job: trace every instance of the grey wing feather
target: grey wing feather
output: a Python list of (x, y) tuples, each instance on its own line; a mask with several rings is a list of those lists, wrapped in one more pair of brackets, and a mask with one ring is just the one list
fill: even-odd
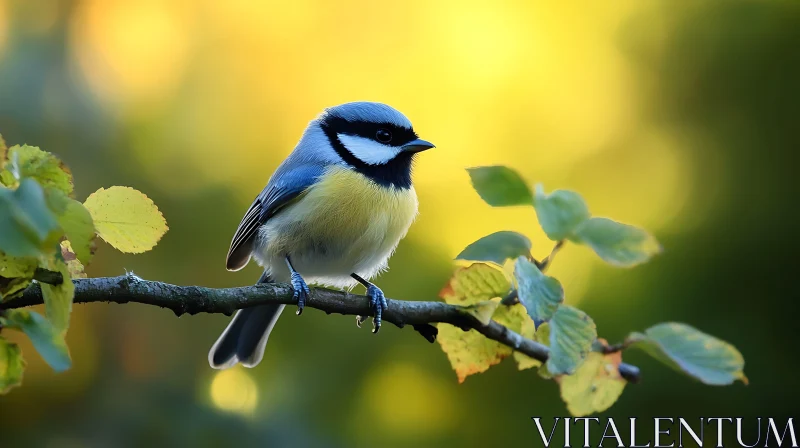
[(242, 269), (249, 261), (254, 239), (260, 226), (260, 217), (262, 210), (261, 195), (259, 195), (248, 210), (239, 225), (231, 243), (227, 257), (226, 266), (228, 270), (235, 271)]
[(255, 240), (261, 226), (284, 206), (294, 200), (308, 188), (314, 184), (323, 173), (324, 167), (318, 164), (312, 164), (296, 166), (284, 163), (274, 174), (265, 188), (254, 201), (243, 218), (234, 236), (228, 253), (226, 265), (228, 270), (235, 271), (242, 269), (249, 261)]

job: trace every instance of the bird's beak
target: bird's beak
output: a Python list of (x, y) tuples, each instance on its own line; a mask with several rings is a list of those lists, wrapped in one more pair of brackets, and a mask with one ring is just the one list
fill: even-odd
[(427, 150), (436, 147), (431, 143), (421, 139), (417, 139), (407, 143), (401, 147), (403, 152), (415, 153)]

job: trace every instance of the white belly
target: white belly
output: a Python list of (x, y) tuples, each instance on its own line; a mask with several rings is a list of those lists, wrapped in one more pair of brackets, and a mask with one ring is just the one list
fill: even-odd
[(253, 258), (268, 271), (275, 281), (289, 281), (289, 272), (284, 256), (289, 256), (295, 269), (310, 283), (346, 288), (357, 284), (349, 275), (354, 273), (369, 279), (388, 267), (387, 262), (399, 242), (406, 234), (417, 213), (417, 198), (413, 188), (403, 190), (382, 187), (349, 169), (337, 167), (329, 170), (320, 181), (304, 193), (299, 200), (281, 210), (261, 228)]

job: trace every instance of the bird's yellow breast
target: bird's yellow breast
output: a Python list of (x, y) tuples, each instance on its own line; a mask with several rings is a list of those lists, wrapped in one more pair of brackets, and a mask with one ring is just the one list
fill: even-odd
[(328, 169), (319, 182), (307, 191), (299, 204), (299, 212), (307, 218), (307, 222), (317, 237), (341, 238), (344, 234), (349, 239), (360, 239), (370, 232), (376, 232), (385, 238), (398, 240), (404, 236), (417, 213), (418, 202), (414, 188), (404, 189), (389, 188), (381, 186), (355, 171), (345, 168), (336, 167)]
[(265, 242), (267, 264), (269, 258), (278, 259), (289, 254), (296, 269), (303, 275), (320, 278), (323, 283), (338, 284), (331, 279), (343, 276), (349, 280), (349, 274), (353, 272), (369, 277), (384, 268), (389, 257), (399, 242), (406, 234), (417, 213), (418, 201), (413, 187), (406, 189), (381, 186), (353, 170), (341, 167), (330, 167), (320, 179), (294, 202), (268, 221), (264, 227), (261, 236)]

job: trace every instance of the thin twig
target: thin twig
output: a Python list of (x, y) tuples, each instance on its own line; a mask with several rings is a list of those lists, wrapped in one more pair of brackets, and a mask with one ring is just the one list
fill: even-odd
[(635, 341), (627, 338), (622, 342), (605, 346), (602, 351), (605, 354), (610, 354), (620, 352), (630, 347)]
[(548, 267), (551, 263), (557, 253), (565, 244), (565, 240), (562, 239), (556, 242), (550, 253), (547, 257), (537, 264), (537, 266), (541, 272), (545, 272)]
[[(122, 276), (73, 280), (75, 284), (75, 294), (74, 303), (102, 302), (123, 303), (135, 302), (170, 309), (176, 314), (219, 313), (230, 315), (238, 309), (267, 304), (296, 304), (291, 286), (287, 284), (261, 284), (245, 287), (216, 289), (196, 286), (180, 286), (159, 282), (144, 280), (132, 274)], [(542, 362), (546, 362), (550, 348), (523, 336), (494, 321), (485, 326), (476, 318), (464, 312), (461, 307), (439, 302), (404, 301), (387, 299), (388, 305), (382, 316), (384, 321), (392, 323), (401, 328), (406, 325), (411, 325), (432, 343), (437, 332), (432, 323), (448, 323), (464, 330), (474, 329), (488, 338), (503, 344)], [(315, 287), (305, 306), (327, 312), (348, 315), (367, 315), (372, 313), (367, 296)], [(44, 303), (40, 285), (32, 285), (20, 296), (0, 304), (0, 309), (20, 308)], [(638, 383), (640, 375), (638, 367), (622, 363), (619, 367), (620, 374), (629, 381)]]

